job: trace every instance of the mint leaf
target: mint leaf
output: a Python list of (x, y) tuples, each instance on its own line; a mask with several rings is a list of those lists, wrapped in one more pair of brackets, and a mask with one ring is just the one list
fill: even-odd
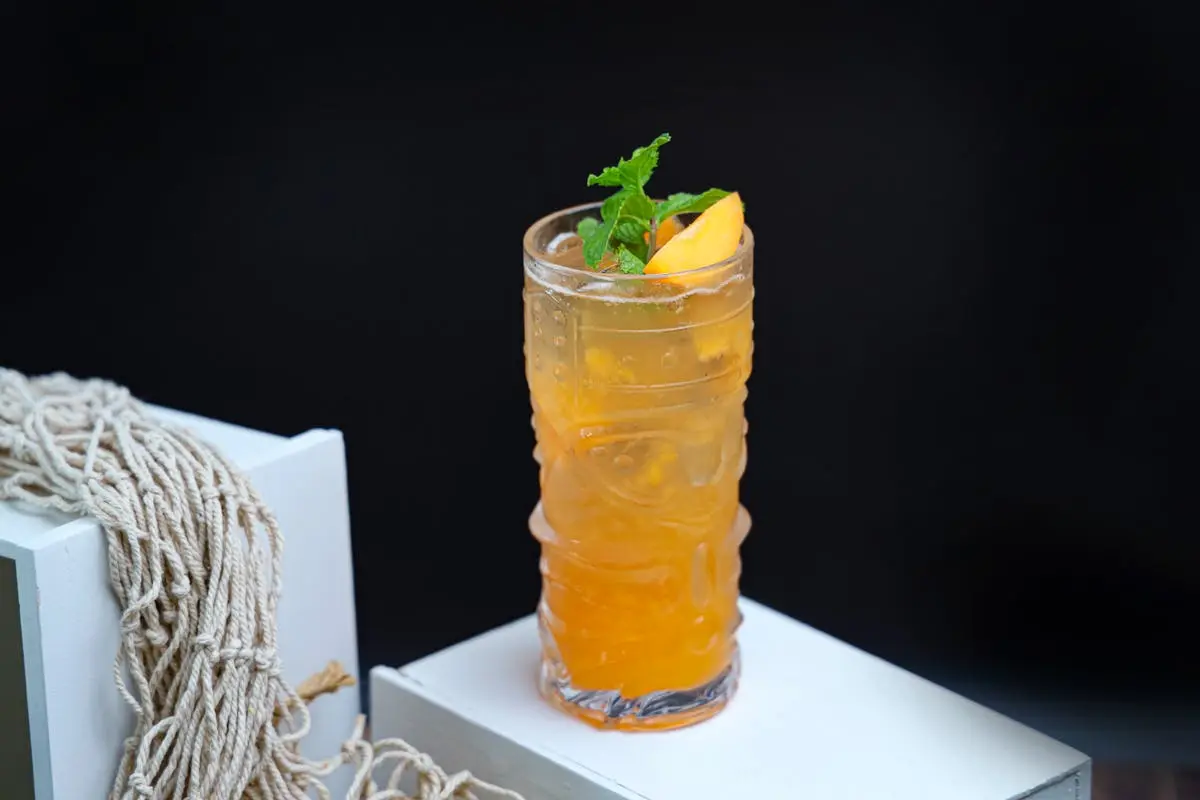
[(622, 189), (612, 195), (604, 201), (601, 207), (601, 217), (604, 222), (614, 221), (620, 214), (620, 212), (631, 193), (630, 189)]
[(580, 220), (577, 226), (576, 231), (577, 235), (586, 241), (588, 239), (595, 234), (596, 229), (600, 226), (600, 222), (591, 216)]
[(639, 187), (635, 190), (626, 188), (619, 191), (605, 200), (601, 208), (602, 221), (589, 235), (584, 237), (584, 263), (593, 268), (597, 266), (611, 246), (613, 240), (624, 243), (633, 248), (635, 253), (644, 253), (646, 245), (640, 234), (649, 230), (649, 219), (654, 215), (654, 204)]
[(613, 239), (621, 243), (632, 244), (645, 241), (645, 235), (649, 230), (648, 224), (640, 220), (629, 217), (623, 217), (617, 221), (612, 234)]
[(629, 161), (620, 163), (619, 170), (625, 186), (642, 188), (647, 183), (658, 163), (659, 157), (659, 148), (670, 141), (670, 135), (665, 133), (656, 138), (650, 145), (635, 149)]
[(731, 193), (720, 189), (712, 188), (701, 194), (679, 193), (669, 195), (667, 199), (658, 204), (655, 216), (656, 221), (660, 223), (667, 218), (684, 213), (700, 213)]
[(592, 233), (584, 239), (583, 251), (585, 262), (589, 267), (596, 268), (609, 248), (609, 242), (613, 226), (615, 221), (607, 221), (596, 226)]
[(619, 167), (615, 166), (605, 167), (600, 174), (589, 174), (587, 181), (587, 186), (622, 186), (623, 184)]
[(648, 243), (645, 237), (649, 230), (649, 225), (643, 221), (627, 217), (623, 217), (617, 221), (612, 233), (611, 241), (620, 244), (643, 261), (647, 260), (648, 252)]
[(628, 194), (620, 214), (645, 222), (648, 230), (649, 220), (654, 216), (655, 210), (654, 202), (640, 189)]
[(618, 268), (621, 273), (628, 274), (634, 274), (639, 275), (644, 274), (644, 270), (646, 265), (642, 259), (623, 246), (620, 246), (617, 251)]
[(616, 166), (607, 167), (598, 174), (588, 174), (587, 186), (619, 186), (626, 189), (639, 190), (647, 183), (658, 163), (658, 149), (670, 141), (670, 134), (664, 133), (659, 136), (649, 145), (635, 149), (628, 160), (621, 158)]

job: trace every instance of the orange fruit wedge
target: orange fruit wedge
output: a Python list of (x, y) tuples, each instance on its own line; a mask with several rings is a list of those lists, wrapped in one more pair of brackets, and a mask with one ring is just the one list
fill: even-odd
[(680, 232), (675, 234), (654, 253), (644, 270), (645, 274), (672, 274), (696, 269), (717, 263), (734, 255), (741, 239), (744, 225), (744, 216), (742, 202), (738, 193), (734, 192), (712, 205)]
[[(661, 248), (677, 234), (684, 229), (684, 225), (679, 221), (677, 217), (672, 216), (662, 222), (656, 229), (655, 248), (657, 249)], [(643, 235), (644, 241), (649, 242), (649, 232)]]

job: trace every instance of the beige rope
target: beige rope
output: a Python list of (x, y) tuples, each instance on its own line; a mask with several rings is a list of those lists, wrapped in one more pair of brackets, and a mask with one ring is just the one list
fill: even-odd
[[(281, 592), (282, 535), (275, 517), (239, 469), (189, 431), (154, 420), (126, 389), (100, 380), (81, 381), (60, 373), (31, 379), (0, 367), (0, 497), (96, 518), (107, 535), (110, 581), (122, 609), (122, 642), (112, 669), (118, 690), (136, 714), (136, 729), (126, 742), (109, 800), (239, 800), (294, 800), (310, 796), (331, 797), (321, 780), (348, 764), (356, 771), (348, 800), (397, 800), (408, 797), (397, 788), (409, 771), (416, 772), (417, 800), (473, 799), (473, 790), (518, 800), (520, 796), (462, 773), (450, 777), (424, 755), (400, 740), (367, 743), (362, 719), (339, 755), (318, 762), (300, 756), (299, 744), (311, 727), (307, 700), (332, 690), (324, 681), (343, 685), (347, 676), (319, 675), (303, 697), (283, 680), (277, 650), (276, 610)], [(380, 769), (392, 769), (385, 786), (377, 786), (371, 778)]]

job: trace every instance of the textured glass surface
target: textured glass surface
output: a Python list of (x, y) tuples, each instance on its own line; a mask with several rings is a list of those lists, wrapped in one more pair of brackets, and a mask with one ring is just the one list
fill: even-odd
[(750, 521), (738, 502), (738, 484), (746, 463), (744, 404), (752, 354), (752, 236), (747, 228), (736, 256), (711, 267), (674, 276), (632, 277), (586, 270), (572, 248), (553, 253), (589, 208), (553, 214), (531, 228), (525, 239), (525, 304), (526, 366), (533, 407), (542, 498), (530, 524), (542, 547), (543, 594), (539, 612), (543, 641), (542, 691), (551, 701), (594, 724), (633, 728), (675, 727), (705, 718), (722, 707), (736, 689), (739, 551)]

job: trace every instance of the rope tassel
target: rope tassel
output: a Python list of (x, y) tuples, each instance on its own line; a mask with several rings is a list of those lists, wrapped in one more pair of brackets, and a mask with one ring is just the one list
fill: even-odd
[[(479, 792), (516, 800), (521, 796), (462, 773), (450, 776), (403, 740), (368, 743), (362, 718), (339, 754), (320, 762), (301, 757), (298, 745), (311, 728), (308, 701), (354, 682), (336, 664), (294, 689), (284, 681), (278, 655), (276, 612), (280, 597), (283, 538), (274, 515), (238, 468), (187, 430), (159, 422), (124, 388), (99, 380), (82, 381), (60, 373), (33, 378), (0, 367), (0, 498), (96, 518), (107, 536), (110, 582), (121, 609), (121, 643), (112, 669), (118, 691), (134, 712), (137, 721), (117, 768), (108, 800), (239, 800), (293, 800), (313, 796), (331, 798), (322, 780), (343, 767), (354, 768), (355, 777), (347, 800), (464, 800)], [(416, 773), (417, 795), (405, 795), (398, 787), (408, 774)], [(384, 786), (375, 785), (371, 776), (389, 770)]]

